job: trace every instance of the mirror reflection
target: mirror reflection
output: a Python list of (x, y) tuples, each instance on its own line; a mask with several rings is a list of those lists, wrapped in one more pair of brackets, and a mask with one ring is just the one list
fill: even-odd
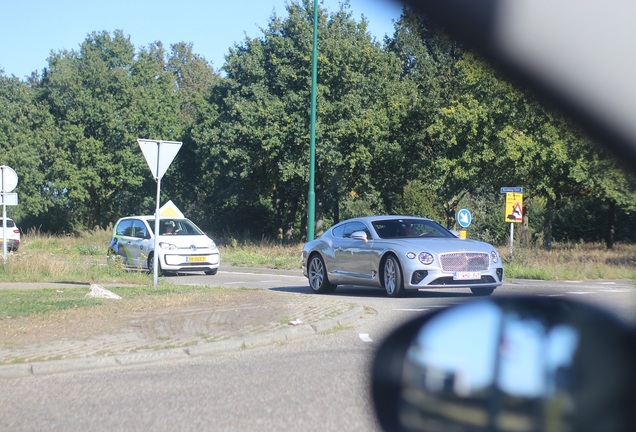
[[(531, 303), (521, 307), (516, 303), (489, 300), (469, 303), (446, 310), (434, 317), (424, 325), (408, 348), (403, 366), (399, 411), (400, 422), (409, 430), (442, 431), (567, 431), (580, 430), (581, 421), (589, 421), (588, 426), (603, 420), (592, 415), (586, 417), (586, 395), (590, 387), (596, 392), (603, 390), (591, 373), (595, 360), (589, 353), (585, 353), (585, 363), (581, 361), (582, 352), (591, 347), (582, 336), (594, 339), (593, 332), (580, 325), (572, 311), (557, 307), (553, 310), (547, 310), (541, 305)], [(621, 362), (621, 355), (612, 356), (611, 350), (621, 348), (618, 342), (594, 340), (594, 349), (602, 349), (604, 344), (616, 370), (603, 373), (608, 381), (620, 380), (622, 369), (630, 366)], [(592, 411), (606, 415), (612, 412), (598, 403)]]

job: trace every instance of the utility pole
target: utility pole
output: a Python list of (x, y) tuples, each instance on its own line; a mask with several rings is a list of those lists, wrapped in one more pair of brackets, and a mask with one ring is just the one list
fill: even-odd
[(310, 130), (310, 164), (308, 200), (308, 214), (307, 237), (307, 241), (313, 240), (315, 236), (315, 146), (316, 104), (317, 70), (317, 64), (318, 50), (317, 46), (318, 42), (318, 0), (314, 0), (314, 21), (313, 38), (312, 61), (311, 107)]

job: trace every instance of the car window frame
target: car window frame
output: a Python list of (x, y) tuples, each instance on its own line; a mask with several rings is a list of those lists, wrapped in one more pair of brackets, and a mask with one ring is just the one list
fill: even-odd
[[(438, 229), (439, 232), (445, 235), (435, 236), (422, 236), (425, 238), (454, 238), (455, 236), (447, 229), (436, 221), (424, 218), (405, 218), (401, 219), (380, 219), (372, 221), (372, 225), (381, 239), (396, 239), (419, 238), (418, 236), (398, 235), (388, 235), (392, 232), (398, 233), (398, 225), (403, 225), (416, 223), (426, 225)], [(386, 230), (387, 231), (385, 235), (381, 234)]]
[(337, 225), (331, 229), (332, 236), (335, 238), (343, 238), (344, 231), (345, 227), (346, 224), (340, 224), (338, 225)]
[(150, 238), (149, 231), (144, 221), (140, 219), (133, 219), (132, 229), (132, 233), (133, 233), (132, 237), (139, 239), (146, 239)]
[[(162, 228), (163, 224), (167, 222), (173, 222), (175, 225), (175, 231), (179, 230), (181, 232), (174, 234), (184, 236), (184, 235), (193, 236), (206, 236), (208, 235), (191, 220), (187, 218), (160, 218), (159, 228), (160, 234), (158, 235), (162, 236), (165, 235)], [(149, 233), (154, 236), (154, 218), (145, 218), (141, 220), (145, 222), (149, 229)], [(185, 226), (188, 229), (184, 229)]]
[[(127, 237), (132, 237), (133, 235), (133, 219), (122, 219), (117, 225), (117, 226), (115, 230), (115, 234), (116, 236)], [(125, 230), (130, 229), (130, 233), (128, 235), (125, 231)]]
[(368, 239), (372, 238), (370, 231), (364, 222), (360, 221), (352, 221), (345, 224), (342, 238), (350, 239), (352, 234), (358, 231), (362, 231), (366, 233)]
[[(7, 218), (7, 224), (6, 228), (15, 228), (16, 226), (15, 222), (11, 219)], [(1, 218), (0, 221), (0, 227), (1, 229), (4, 225), (4, 224)]]

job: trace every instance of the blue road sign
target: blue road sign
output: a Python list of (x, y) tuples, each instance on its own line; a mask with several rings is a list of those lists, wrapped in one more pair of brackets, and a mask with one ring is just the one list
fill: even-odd
[(472, 216), (469, 210), (465, 209), (462, 209), (458, 211), (457, 216), (457, 220), (460, 226), (464, 228), (468, 227), (470, 225), (472, 218)]
[(500, 193), (523, 193), (523, 187), (503, 187), (501, 188), (500, 189)]

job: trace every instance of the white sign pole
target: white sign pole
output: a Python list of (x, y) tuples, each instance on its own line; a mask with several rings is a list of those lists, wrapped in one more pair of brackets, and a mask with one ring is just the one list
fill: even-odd
[(1, 190), (2, 198), (2, 220), (3, 226), (2, 230), (3, 248), (3, 265), (7, 266), (6, 265), (7, 257), (7, 236), (6, 231), (7, 223), (5, 199), (5, 173), (4, 166), (0, 167), (1, 175), (2, 186)]
[(514, 228), (514, 223), (510, 223), (510, 257), (512, 261), (513, 253), (513, 246)]
[[(2, 221), (3, 225), (2, 229), (3, 249), (3, 265), (6, 266), (7, 256), (7, 230), (6, 232), (7, 224), (7, 219), (5, 199), (6, 194), (3, 188), (2, 192)], [(4, 186), (4, 170), (2, 170), (3, 182)]]
[[(155, 223), (154, 231), (155, 235), (154, 237), (153, 270), (153, 286), (157, 288), (158, 282), (158, 266), (159, 261), (158, 258), (159, 236), (159, 227), (160, 217), (159, 213), (160, 205), (160, 191), (161, 177), (157, 176), (156, 179), (157, 183), (156, 196)], [(157, 142), (157, 173), (159, 173), (159, 168), (161, 152), (161, 146), (159, 142)]]
[(158, 242), (160, 217), (159, 213), (160, 205), (160, 187), (161, 179), (174, 159), (182, 144), (181, 142), (141, 139), (137, 139), (138, 143), (153, 175), (157, 183), (155, 216), (153, 266), (153, 286), (156, 287), (158, 283), (158, 266), (159, 268), (158, 254), (159, 240)]

